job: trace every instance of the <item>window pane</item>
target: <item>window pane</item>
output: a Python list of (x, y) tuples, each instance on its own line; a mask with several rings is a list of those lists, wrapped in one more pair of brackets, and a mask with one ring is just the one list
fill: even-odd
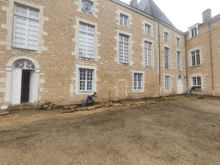
[(197, 65), (200, 65), (200, 56), (199, 51), (196, 51), (196, 59)]
[(197, 85), (196, 82), (196, 78), (192, 78), (193, 80), (193, 85), (196, 86)]
[(169, 48), (165, 48), (164, 50), (165, 56), (165, 69), (169, 69)]
[(169, 92), (170, 88), (170, 76), (165, 76), (165, 90), (168, 90)]
[(85, 91), (89, 91), (93, 90), (93, 70), (89, 69), (80, 69), (80, 90)]
[(196, 85), (201, 85), (201, 77), (197, 77), (197, 82), (198, 84)]

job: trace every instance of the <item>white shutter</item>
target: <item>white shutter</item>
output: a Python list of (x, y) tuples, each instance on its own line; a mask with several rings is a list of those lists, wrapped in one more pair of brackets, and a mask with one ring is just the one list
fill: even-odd
[(29, 101), (30, 103), (34, 103), (35, 101), (35, 73), (37, 72), (33, 71), (30, 71), (30, 77), (29, 92)]
[(129, 37), (121, 34), (119, 36), (119, 61), (120, 63), (124, 63), (128, 64), (129, 62)]
[(145, 42), (145, 66), (150, 67), (152, 67), (152, 44), (148, 42)]
[(38, 44), (39, 28), (39, 22), (34, 20), (29, 20), (28, 35), (28, 49), (37, 50), (38, 48)]
[(95, 27), (93, 26), (82, 23), (80, 23), (79, 42), (79, 56), (81, 57), (90, 58), (94, 58), (94, 52), (95, 36)]
[(21, 83), (22, 73), (22, 69), (13, 69), (12, 76), (12, 84), (11, 99), (11, 103), (14, 104), (20, 104), (21, 98)]
[(16, 47), (21, 48), (34, 50), (38, 50), (38, 46), (39, 28), (39, 11), (24, 7), (18, 6), (16, 4), (15, 8), (14, 25), (14, 33), (13, 46)]
[(165, 69), (169, 69), (170, 67), (170, 61), (169, 52), (169, 48), (164, 47), (166, 48), (164, 48), (165, 58)]
[(27, 18), (24, 18), (19, 16), (15, 16), (14, 25), (14, 46), (20, 48), (26, 48), (27, 46), (27, 34), (28, 28), (27, 26), (28, 22)]

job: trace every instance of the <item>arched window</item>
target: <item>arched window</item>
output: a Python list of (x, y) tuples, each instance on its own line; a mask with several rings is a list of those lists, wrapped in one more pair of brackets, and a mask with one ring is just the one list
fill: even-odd
[(15, 61), (14, 68), (21, 69), (34, 70), (35, 68), (35, 66), (33, 62), (26, 60), (20, 60), (16, 62)]

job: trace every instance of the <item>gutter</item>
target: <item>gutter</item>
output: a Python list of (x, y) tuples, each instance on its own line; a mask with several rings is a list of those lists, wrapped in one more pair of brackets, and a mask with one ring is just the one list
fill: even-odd
[(160, 59), (161, 61), (160, 56), (160, 24), (158, 20), (158, 44), (159, 58), (159, 96), (161, 96), (161, 75), (160, 66), (161, 68), (160, 63)]
[(212, 87), (213, 97), (214, 95), (214, 77), (213, 68), (213, 64), (212, 51), (212, 45), (211, 36), (211, 32), (210, 21), (209, 24), (209, 32), (210, 46), (210, 51), (211, 63), (212, 77)]
[(186, 35), (184, 35), (185, 43), (185, 60), (186, 74), (186, 91), (188, 88), (188, 76), (187, 63), (187, 48), (186, 39)]

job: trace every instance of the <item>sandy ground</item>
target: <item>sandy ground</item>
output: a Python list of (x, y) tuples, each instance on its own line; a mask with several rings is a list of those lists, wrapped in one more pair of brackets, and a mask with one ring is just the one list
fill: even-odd
[(123, 164), (128, 165), (137, 165), (141, 164), (146, 165), (192, 165), (220, 165), (220, 99), (207, 97), (200, 99), (194, 96), (177, 99), (161, 101), (159, 101), (154, 104), (148, 104), (140, 106), (123, 106), (117, 107), (101, 108), (91, 111), (77, 112), (73, 113), (61, 114), (60, 110), (44, 111), (18, 111), (6, 116), (0, 116), (0, 165), (18, 165), (43, 165), (47, 164), (56, 165), (76, 165), (81, 164), (96, 165), (119, 165)]

